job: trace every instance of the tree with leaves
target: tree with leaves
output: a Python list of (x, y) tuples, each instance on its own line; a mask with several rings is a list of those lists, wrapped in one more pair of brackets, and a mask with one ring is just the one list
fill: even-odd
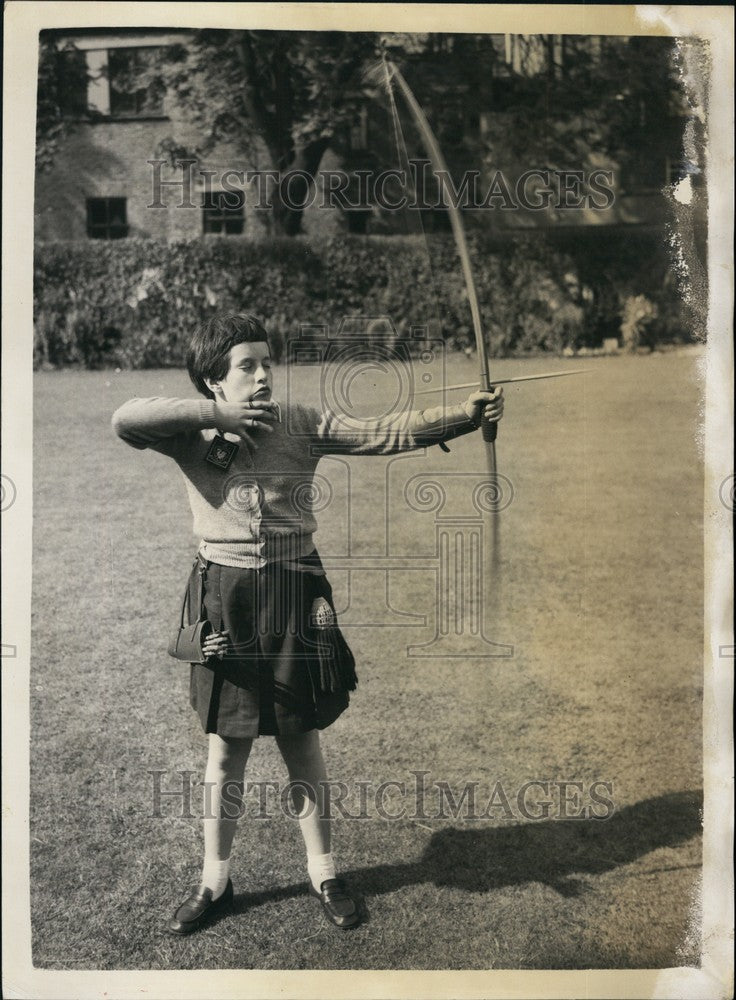
[(83, 54), (69, 41), (61, 47), (53, 34), (42, 31), (39, 46), (39, 63), (37, 83), (36, 146), (36, 165), (38, 170), (44, 172), (50, 169), (60, 145), (74, 127), (75, 123), (85, 112), (87, 79), (86, 63)]
[[(526, 169), (585, 169), (594, 160), (619, 165), (632, 177), (652, 176), (667, 156), (674, 161), (681, 157), (683, 121), (688, 112), (674, 60), (672, 39), (488, 34), (251, 31), (206, 29), (192, 32), (185, 42), (157, 50), (159, 55), (142, 69), (142, 79), (129, 81), (129, 89), (165, 87), (171, 134), (158, 151), (174, 159), (192, 155), (203, 159), (221, 143), (231, 144), (252, 165), (292, 174), (288, 204), (281, 202), (277, 185), (272, 188), (273, 211), (261, 214), (273, 233), (293, 235), (300, 231), (302, 213), (292, 205), (306, 199), (308, 178), (316, 176), (326, 150), (336, 152), (347, 169), (397, 167), (396, 150), (379, 66), (382, 50), (400, 65), (435, 129), (452, 172), (458, 178), (467, 170), (501, 171), (510, 178)], [(83, 65), (68, 51), (62, 59), (55, 42), (42, 40), (39, 78), (37, 143), (39, 167), (47, 166), (71, 121), (61, 109), (86, 88)], [(349, 133), (367, 103), (374, 121), (366, 150), (350, 150)]]
[(646, 176), (668, 156), (674, 161), (681, 156), (684, 121), (690, 113), (676, 60), (677, 44), (670, 38), (537, 35), (430, 34), (421, 36), (389, 36), (397, 62), (405, 62), (403, 72), (428, 115), (449, 161), (510, 172), (532, 168), (565, 169), (589, 166), (591, 157), (621, 166), (630, 175)]
[(167, 105), (174, 129), (166, 149), (173, 158), (189, 153), (202, 158), (221, 142), (231, 143), (248, 156), (265, 149), (272, 170), (295, 172), (288, 205), (281, 201), (275, 188), (270, 222), (274, 231), (292, 236), (300, 231), (302, 213), (293, 207), (306, 194), (307, 176), (315, 176), (328, 146), (338, 150), (345, 145), (344, 136), (359, 110), (363, 71), (367, 61), (376, 59), (376, 37), (371, 33), (203, 30), (194, 32), (189, 43), (168, 48), (158, 72), (167, 90)]

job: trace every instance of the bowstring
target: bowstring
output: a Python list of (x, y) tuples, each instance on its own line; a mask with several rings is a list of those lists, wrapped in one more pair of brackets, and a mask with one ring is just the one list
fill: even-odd
[[(499, 616), (500, 606), (501, 537), (500, 530), (500, 506), (483, 516), (483, 520), (490, 535), (483, 554), (484, 598), (485, 610), (494, 618)], [(408, 151), (394, 94), (394, 89), (388, 62), (384, 54), (383, 65), (391, 115), (398, 163), (405, 171), (408, 186), (411, 177)], [(429, 246), (429, 241), (421, 216), (421, 211), (416, 207), (416, 223), (423, 239), (438, 327), (437, 334), (444, 344), (442, 314), (436, 291), (436, 274)], [(492, 444), (486, 449), (487, 474), (496, 491), (495, 495), (500, 505), (501, 495), (494, 453)], [(446, 394), (443, 385), (442, 403), (446, 403)], [(416, 197), (416, 189), (411, 191)]]
[[(417, 204), (416, 189), (410, 182), (411, 174), (408, 150), (395, 97), (388, 61), (384, 56), (383, 63), (392, 122), (397, 161), (405, 175), (409, 204)], [(429, 246), (428, 235), (424, 226), (419, 208), (407, 208), (407, 217), (414, 219), (418, 232), (422, 237), (434, 306), (436, 328), (435, 333), (444, 343), (442, 313), (436, 291), (436, 274)], [(428, 333), (432, 333), (428, 319), (427, 325)]]

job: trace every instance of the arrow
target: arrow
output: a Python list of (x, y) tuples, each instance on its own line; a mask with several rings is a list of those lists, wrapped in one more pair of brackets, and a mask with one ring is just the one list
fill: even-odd
[[(503, 384), (536, 380), (591, 373), (590, 369), (583, 370), (571, 370), (546, 373), (502, 379), (492, 379), (492, 386)], [(425, 394), (443, 391), (477, 388), (477, 382), (456, 384), (446, 386), (444, 385), (439, 387), (415, 390), (415, 395)]]

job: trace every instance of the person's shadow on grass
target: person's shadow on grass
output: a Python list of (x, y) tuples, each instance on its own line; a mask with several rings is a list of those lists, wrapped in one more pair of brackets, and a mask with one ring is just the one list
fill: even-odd
[[(433, 833), (421, 857), (415, 862), (381, 865), (344, 872), (346, 879), (355, 890), (369, 898), (406, 886), (430, 882), (441, 887), (457, 888), (472, 892), (486, 892), (503, 887), (534, 882), (542, 883), (569, 897), (581, 895), (587, 886), (577, 876), (601, 874), (627, 864), (658, 848), (678, 846), (701, 833), (702, 790), (661, 795), (618, 810), (608, 819), (550, 819), (492, 827), (468, 828), (447, 827)], [(270, 892), (241, 894), (236, 897), (235, 912), (241, 912), (265, 902), (304, 894), (305, 885), (285, 886)]]
[(386, 865), (355, 871), (352, 875), (368, 895), (390, 891), (398, 886), (423, 882), (474, 892), (485, 892), (502, 887), (538, 881), (566, 896), (578, 896), (585, 890), (585, 884), (573, 876), (600, 874), (629, 863), (660, 847), (675, 847), (701, 833), (702, 791), (669, 794), (643, 801), (615, 812), (609, 819), (551, 819), (480, 829), (447, 827), (433, 834), (418, 863), (398, 866)]

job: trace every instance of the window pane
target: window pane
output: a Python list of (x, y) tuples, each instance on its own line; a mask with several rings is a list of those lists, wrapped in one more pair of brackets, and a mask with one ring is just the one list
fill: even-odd
[(242, 191), (221, 191), (214, 194), (217, 196), (217, 204), (223, 213), (227, 213), (242, 214), (244, 202), (244, 195)]
[(368, 223), (372, 214), (370, 210), (349, 210), (344, 213), (347, 223), (348, 232), (355, 234), (360, 234), (365, 235), (368, 231)]
[(110, 114), (125, 114), (135, 112), (135, 97), (133, 81), (135, 66), (134, 68), (133, 50), (127, 49), (110, 49), (108, 53), (108, 75), (110, 91)]
[(127, 198), (89, 198), (87, 202), (87, 237), (98, 239), (117, 239), (124, 238), (128, 235), (127, 214)]
[(163, 114), (163, 87), (159, 80), (153, 79), (161, 56), (160, 47), (144, 47), (142, 48), (121, 48), (108, 50), (108, 71), (110, 87), (110, 112), (114, 115), (132, 116), (146, 114)]
[(244, 232), (244, 192), (235, 192), (215, 191), (205, 194), (203, 213), (203, 232), (208, 233), (223, 233), (231, 235), (238, 235)]
[(122, 198), (110, 198), (108, 201), (108, 217), (111, 226), (116, 225), (125, 225), (126, 221), (126, 200)]
[(105, 199), (87, 199), (87, 205), (88, 221), (89, 225), (106, 225), (107, 221), (107, 204)]
[(422, 220), (427, 230), (433, 232), (446, 232), (451, 230), (451, 224), (449, 212), (445, 207), (437, 207), (421, 211)]

